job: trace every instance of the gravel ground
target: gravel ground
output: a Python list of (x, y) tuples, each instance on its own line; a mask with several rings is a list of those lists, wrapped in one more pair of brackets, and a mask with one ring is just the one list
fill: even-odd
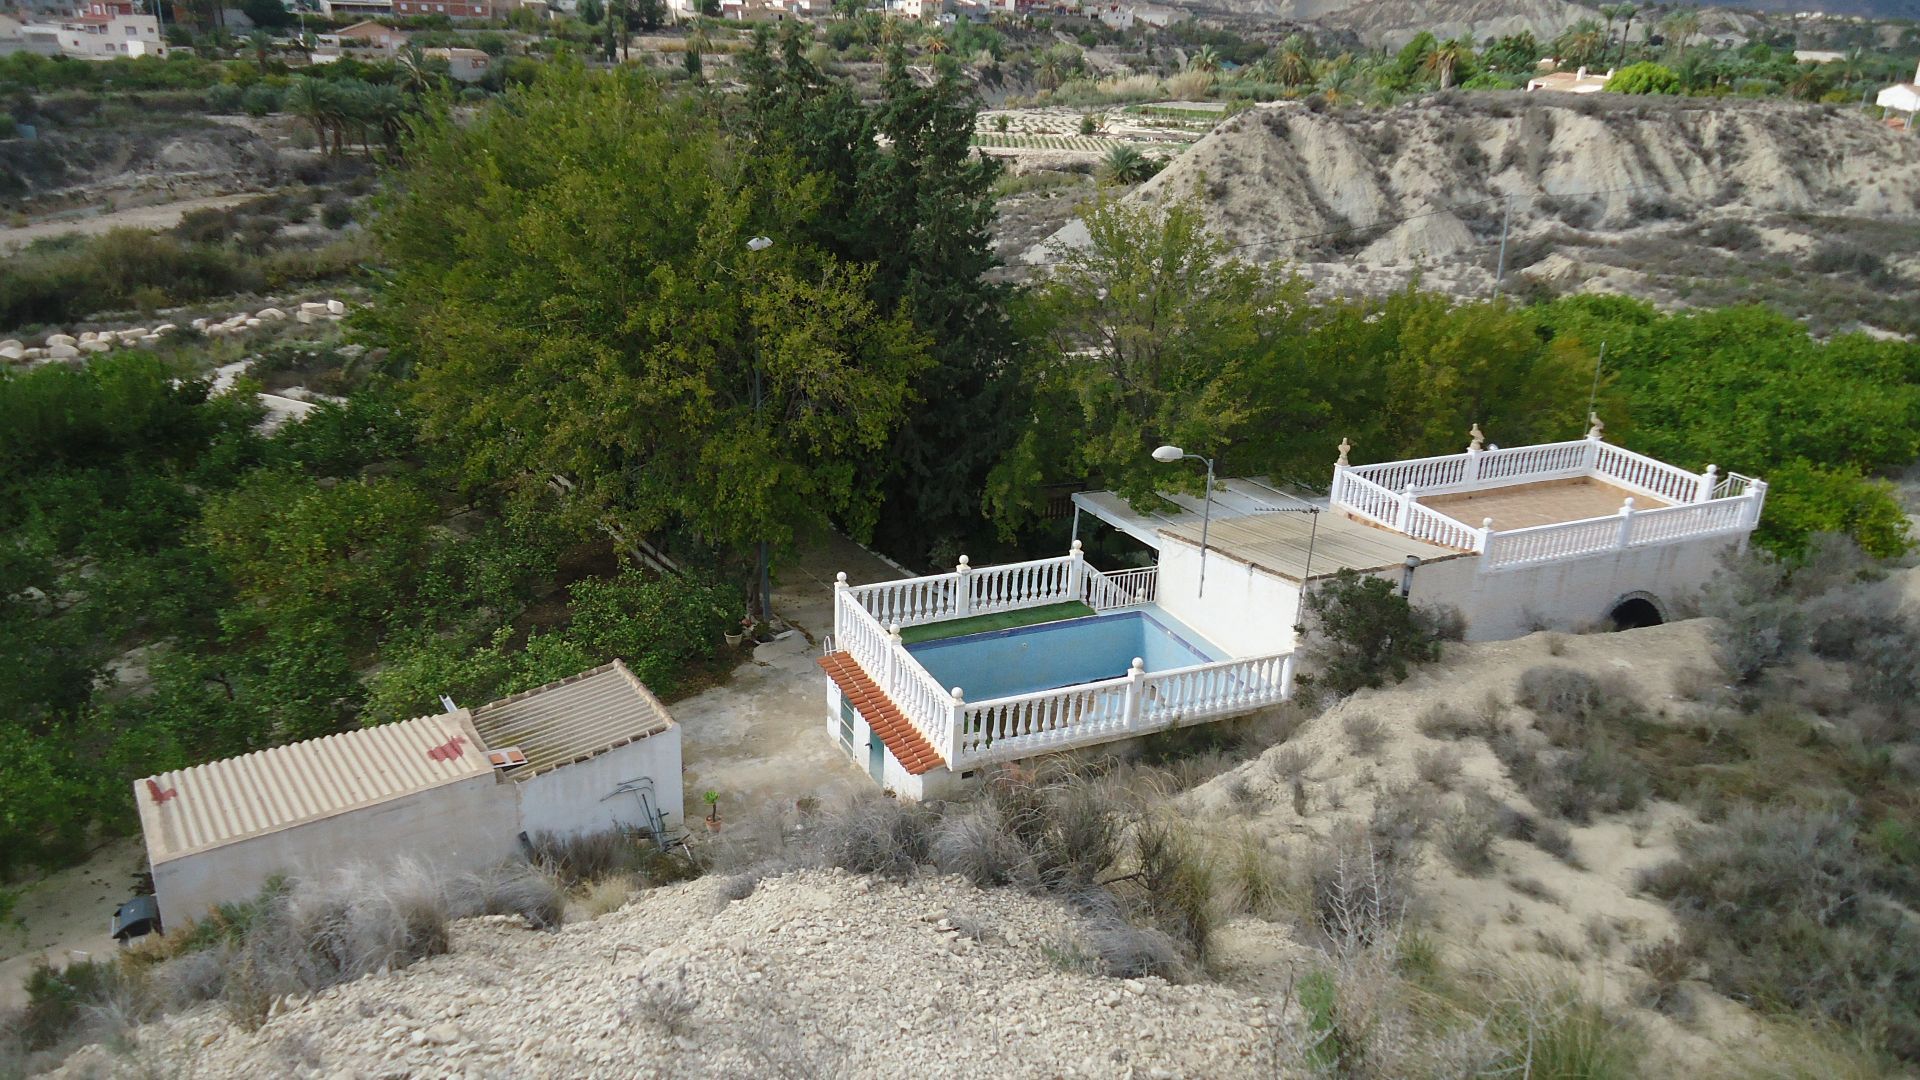
[(1062, 970), (1049, 957), (1074, 917), (1061, 905), (1010, 890), (980, 891), (957, 879), (924, 877), (900, 885), (830, 871), (803, 871), (763, 881), (749, 897), (729, 904), (712, 878), (655, 891), (600, 919), (545, 933), (524, 929), (510, 916), (457, 923), (450, 954), (284, 1004), (257, 1032), (243, 1031), (212, 1006), (140, 1028), (118, 1048), (84, 1048), (56, 1076), (582, 1077), (677, 1076), (968, 1077), (1273, 1077), (1276, 1022), (1266, 1000), (1220, 986), (1112, 979)]

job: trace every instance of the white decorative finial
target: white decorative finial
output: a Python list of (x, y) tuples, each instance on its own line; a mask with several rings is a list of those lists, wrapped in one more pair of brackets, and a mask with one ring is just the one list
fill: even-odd
[(1349, 454), (1352, 448), (1352, 444), (1344, 435), (1338, 446), (1339, 455), (1336, 464), (1340, 467), (1345, 467), (1349, 465)]
[(1491, 517), (1484, 517), (1482, 527), (1484, 529), (1491, 529), (1495, 520)]
[(848, 582), (848, 577), (846, 572), (843, 571), (836, 574), (836, 584), (845, 586)]
[(1590, 428), (1587, 434), (1587, 438), (1597, 440), (1603, 438), (1605, 426), (1597, 413), (1590, 411), (1589, 416)]
[(969, 559), (965, 554), (958, 557), (958, 565), (957, 569), (964, 571), (970, 568)]
[(1071, 550), (1075, 552), (1080, 552), (1083, 548), (1082, 540), (1074, 539), (1071, 543)]
[(890, 624), (889, 629), (890, 637), (897, 642), (901, 637), (901, 625), (896, 621)]
[(952, 700), (957, 704), (964, 704), (964, 694), (962, 688), (958, 686), (953, 686), (950, 692)]
[(1470, 428), (1470, 443), (1468, 448), (1469, 452), (1479, 452), (1484, 446), (1484, 436), (1478, 423), (1474, 422)]
[(1134, 672), (1144, 673), (1144, 658), (1134, 657), (1130, 666), (1130, 670)]

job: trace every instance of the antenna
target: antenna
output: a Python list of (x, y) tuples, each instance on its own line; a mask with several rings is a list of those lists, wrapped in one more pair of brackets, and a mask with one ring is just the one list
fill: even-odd
[(1606, 351), (1607, 342), (1603, 340), (1597, 353), (1591, 387), (1587, 415), (1593, 415), (1597, 403), (1597, 390)]

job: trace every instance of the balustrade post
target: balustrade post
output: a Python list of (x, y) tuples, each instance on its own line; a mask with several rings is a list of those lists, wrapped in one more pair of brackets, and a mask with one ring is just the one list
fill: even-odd
[(900, 626), (897, 621), (889, 626), (889, 647), (885, 674), (887, 681), (883, 687), (890, 697), (896, 696), (895, 688), (900, 685), (899, 666), (904, 650)]
[(836, 576), (834, 587), (835, 601), (833, 621), (833, 642), (836, 648), (845, 650), (843, 618), (844, 605), (847, 601), (848, 580), (846, 572), (839, 572)]
[(1296, 668), (1296, 653), (1289, 652), (1282, 660), (1280, 687), (1280, 698), (1284, 701), (1292, 699)]
[(1709, 464), (1700, 477), (1694, 501), (1699, 502), (1706, 502), (1712, 499), (1718, 483), (1718, 474), (1717, 465)]
[(1634, 500), (1631, 496), (1624, 500), (1619, 512), (1620, 522), (1616, 545), (1617, 549), (1625, 549), (1629, 545), (1634, 509)]
[(1485, 553), (1488, 549), (1493, 531), (1493, 525), (1494, 519), (1490, 517), (1485, 517), (1480, 528), (1476, 531), (1475, 552)]
[(1768, 487), (1767, 481), (1755, 480), (1750, 482), (1746, 493), (1749, 503), (1743, 516), (1743, 524), (1750, 526), (1756, 525), (1759, 519)]
[(956, 569), (956, 581), (955, 608), (957, 617), (965, 617), (971, 613), (971, 585), (970, 578), (972, 570), (967, 556), (960, 555)]
[(957, 775), (961, 769), (961, 759), (962, 738), (965, 710), (965, 700), (962, 688), (955, 686), (950, 690), (949, 719), (945, 751), (946, 760), (950, 769)]
[(1408, 533), (1411, 520), (1411, 508), (1417, 496), (1417, 486), (1409, 484), (1400, 494), (1398, 503), (1395, 528), (1400, 532)]
[(1069, 555), (1068, 600), (1085, 600), (1084, 592), (1086, 564), (1081, 540), (1075, 539), (1071, 544)]
[(1127, 674), (1128, 682), (1125, 693), (1123, 719), (1125, 730), (1134, 730), (1139, 726), (1144, 704), (1144, 688), (1145, 672), (1143, 658), (1135, 657)]

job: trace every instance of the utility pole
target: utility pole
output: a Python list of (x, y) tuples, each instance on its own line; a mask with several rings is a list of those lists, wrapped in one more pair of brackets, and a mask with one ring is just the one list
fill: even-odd
[(1512, 199), (1509, 194), (1504, 203), (1494, 294), (1496, 298), (1500, 296), (1502, 290), (1504, 278), (1504, 269), (1510, 223)]

